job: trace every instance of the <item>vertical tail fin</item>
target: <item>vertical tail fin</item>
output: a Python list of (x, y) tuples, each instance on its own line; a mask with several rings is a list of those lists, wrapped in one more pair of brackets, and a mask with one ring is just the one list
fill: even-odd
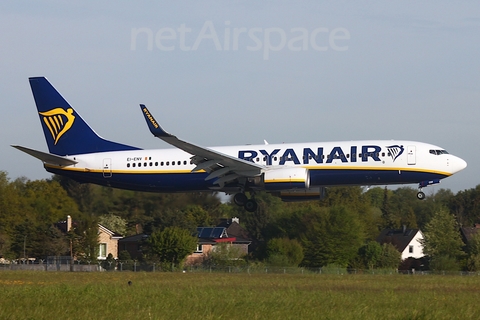
[(45, 137), (50, 153), (62, 156), (89, 153), (126, 150), (138, 150), (139, 148), (121, 144), (106, 140), (97, 135), (80, 116), (44, 77), (33, 77), (29, 78), (30, 84), (37, 108)]

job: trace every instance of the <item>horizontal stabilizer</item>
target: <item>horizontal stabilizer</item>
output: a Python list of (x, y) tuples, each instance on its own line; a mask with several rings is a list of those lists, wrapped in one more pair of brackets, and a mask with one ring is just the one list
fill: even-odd
[(16, 145), (11, 146), (30, 155), (46, 163), (55, 165), (66, 166), (77, 164), (78, 162), (73, 160), (52, 154), (43, 152)]

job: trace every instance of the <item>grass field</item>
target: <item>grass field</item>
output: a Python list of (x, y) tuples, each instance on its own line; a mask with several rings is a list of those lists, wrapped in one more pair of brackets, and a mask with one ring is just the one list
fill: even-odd
[(480, 276), (403, 275), (352, 275), (284, 274), (172, 273), (96, 272), (92, 273), (4, 271), (0, 273), (0, 319), (219, 319), (480, 319)]

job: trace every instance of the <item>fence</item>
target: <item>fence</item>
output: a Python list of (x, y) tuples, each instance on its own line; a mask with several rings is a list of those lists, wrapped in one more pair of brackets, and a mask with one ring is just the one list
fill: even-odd
[(454, 271), (433, 271), (407, 270), (373, 269), (369, 270), (361, 269), (354, 269), (331, 267), (313, 268), (291, 267), (256, 265), (234, 266), (189, 266), (181, 269), (175, 268), (159, 263), (146, 263), (133, 260), (125, 261), (99, 261), (93, 263), (89, 261), (75, 261), (72, 265), (70, 257), (50, 257), (45, 260), (41, 260), (36, 263), (23, 262), (6, 264), (0, 264), (0, 271), (5, 270), (55, 271), (92, 272), (168, 272), (201, 273), (223, 273), (270, 274), (326, 274), (351, 275), (355, 274), (388, 275), (400, 274), (411, 275), (451, 275), (474, 276), (480, 276), (480, 272)]
[(89, 272), (101, 270), (98, 264), (88, 264), (72, 263), (72, 258), (69, 256), (50, 256), (46, 258), (48, 259), (43, 259), (32, 261), (22, 259), (8, 263), (0, 264), (0, 270), (19, 270), (42, 271), (84, 271), (82, 272), (91, 271)]

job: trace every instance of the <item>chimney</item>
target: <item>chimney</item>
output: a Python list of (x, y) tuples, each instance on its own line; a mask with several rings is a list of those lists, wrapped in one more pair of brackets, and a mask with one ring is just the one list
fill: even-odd
[(67, 215), (66, 226), (66, 231), (69, 232), (71, 230), (72, 226), (72, 220), (70, 215)]
[(406, 232), (406, 225), (403, 225), (403, 229), (402, 229), (404, 236)]
[(238, 225), (239, 223), (239, 218), (237, 217), (235, 217), (231, 219), (232, 224), (234, 222), (236, 222)]

